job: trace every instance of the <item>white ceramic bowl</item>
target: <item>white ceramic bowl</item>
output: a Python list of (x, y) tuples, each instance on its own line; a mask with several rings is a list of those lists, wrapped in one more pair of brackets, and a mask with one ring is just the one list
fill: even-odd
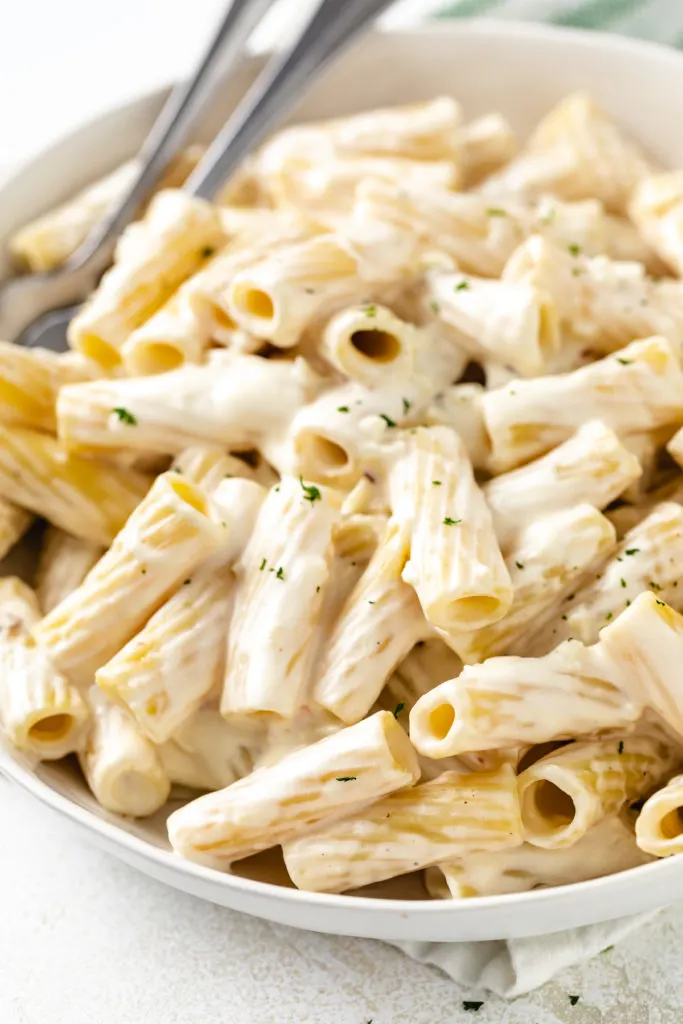
[[(613, 36), (554, 30), (538, 26), (484, 21), (434, 25), (413, 31), (369, 36), (328, 73), (297, 112), (297, 119), (324, 117), (450, 93), (462, 101), (468, 117), (500, 109), (523, 135), (558, 100), (574, 89), (586, 89), (664, 164), (683, 167), (683, 57), (674, 51)], [(0, 769), (13, 780), (74, 823), (83, 836), (150, 875), (180, 889), (216, 903), (285, 924), (325, 932), (388, 939), (465, 941), (541, 934), (644, 911), (683, 896), (683, 857), (657, 862), (616, 875), (571, 886), (449, 903), (419, 899), (420, 888), (407, 886), (411, 899), (312, 895), (258, 879), (279, 877), (266, 857), (249, 865), (250, 878), (227, 875), (180, 860), (169, 851), (162, 814), (143, 822), (118, 819), (100, 809), (75, 771), (68, 764), (44, 765), (35, 770), (20, 758), (0, 749)], [(103, 115), (42, 154), (0, 188), (0, 238), (134, 153), (165, 96), (159, 92)], [(216, 114), (215, 128), (259, 69), (260, 61), (248, 60), (223, 93), (223, 109)], [(393, 890), (404, 895), (403, 881)]]

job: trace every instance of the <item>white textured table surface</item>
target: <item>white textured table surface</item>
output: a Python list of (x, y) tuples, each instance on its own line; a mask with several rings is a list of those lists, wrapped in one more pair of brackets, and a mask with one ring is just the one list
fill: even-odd
[[(490, 996), (476, 1016), (461, 1007), (469, 995), (434, 970), (410, 962), (400, 953), (379, 943), (296, 932), (203, 903), (166, 888), (79, 841), (64, 821), (0, 780), (0, 1024), (368, 1024), (576, 1024), (678, 1024), (683, 1014), (683, 977), (679, 952), (683, 945), (683, 907), (673, 908), (614, 950), (568, 972), (538, 992), (508, 1004)], [(13, 100), (0, 104), (0, 165), (16, 164), (68, 129), (102, 109), (186, 72), (224, 0), (117, 0), (116, 4), (83, 0), (23, 0), (4, 12), (0, 39), (0, 94)], [(404, 0), (390, 17), (399, 21), (435, 0)], [(571, 1007), (569, 994), (580, 994), (578, 1005)], [(275, 24), (262, 40), (273, 38)]]

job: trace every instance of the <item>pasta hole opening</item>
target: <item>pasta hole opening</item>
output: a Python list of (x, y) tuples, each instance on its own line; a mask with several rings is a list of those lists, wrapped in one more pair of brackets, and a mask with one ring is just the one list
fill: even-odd
[(183, 353), (170, 343), (154, 342), (138, 346), (133, 359), (133, 367), (135, 372), (141, 375), (146, 376), (169, 372), (178, 368), (185, 362)]
[(659, 826), (662, 837), (666, 839), (676, 839), (683, 835), (683, 808), (677, 807), (665, 815), (662, 819)]
[(374, 362), (381, 363), (389, 363), (397, 359), (401, 353), (401, 344), (396, 336), (386, 331), (375, 329), (362, 329), (352, 332), (350, 339), (351, 345), (357, 352)]
[(180, 499), (200, 513), (206, 515), (208, 510), (207, 501), (197, 487), (177, 476), (171, 480), (169, 475), (169, 484), (174, 492)]
[(270, 296), (263, 290), (245, 285), (235, 289), (234, 302), (237, 308), (245, 315), (264, 320), (273, 320), (275, 311), (274, 304)]
[(216, 303), (212, 303), (210, 307), (212, 318), (216, 327), (222, 330), (229, 331), (233, 331), (237, 329), (237, 325), (233, 318), (227, 313), (225, 309)]
[(441, 704), (436, 707), (429, 713), (428, 720), (428, 727), (432, 738), (440, 741), (446, 738), (455, 720), (455, 710), (451, 704)]
[(42, 744), (56, 742), (65, 738), (73, 728), (74, 720), (72, 716), (67, 714), (58, 714), (46, 717), (34, 723), (30, 728), (28, 734), (29, 739), (37, 743)]
[(469, 626), (473, 628), (479, 625), (483, 625), (494, 620), (500, 609), (500, 601), (496, 598), (488, 596), (464, 597), (452, 603), (450, 616), (451, 620), (459, 625)]
[(100, 365), (105, 369), (112, 370), (118, 367), (121, 363), (121, 357), (118, 351), (111, 345), (95, 334), (86, 334), (80, 340), (78, 347), (79, 351), (87, 358), (92, 360)]
[(522, 817), (526, 815), (533, 818), (535, 829), (541, 828), (547, 833), (561, 831), (573, 823), (576, 812), (575, 803), (571, 796), (555, 784), (545, 779), (540, 779), (528, 787), (524, 794), (522, 810)]
[(350, 468), (350, 461), (348, 453), (345, 448), (330, 439), (318, 434), (304, 435), (299, 441), (299, 447), (303, 460), (305, 473), (315, 479), (317, 475), (323, 477), (332, 477)]

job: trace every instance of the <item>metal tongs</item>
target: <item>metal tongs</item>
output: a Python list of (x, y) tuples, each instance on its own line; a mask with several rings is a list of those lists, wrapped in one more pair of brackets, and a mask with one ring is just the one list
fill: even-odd
[[(272, 4), (272, 0), (233, 0), (190, 81), (175, 86), (138, 154), (140, 169), (129, 189), (62, 268), (55, 271), (15, 278), (0, 288), (0, 336), (24, 345), (39, 345), (59, 351), (66, 347), (66, 328), (78, 305), (94, 287), (111, 260), (114, 246), (123, 229), (135, 218), (143, 201), (151, 195), (165, 167), (187, 142), (192, 131), (215, 94), (217, 83), (216, 68), (230, 67), (240, 55), (250, 35)], [(272, 131), (318, 74), (362, 29), (376, 18), (394, 0), (320, 0), (288, 49), (272, 58), (228, 120), (184, 185), (185, 192), (209, 200), (247, 155)]]

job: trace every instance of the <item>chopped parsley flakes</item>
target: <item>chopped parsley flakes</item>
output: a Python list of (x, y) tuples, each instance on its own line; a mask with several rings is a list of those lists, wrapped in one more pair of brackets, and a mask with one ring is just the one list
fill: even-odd
[(569, 1001), (572, 1006), (574, 1006), (579, 1002), (580, 996), (578, 995), (569, 995)]
[(379, 413), (380, 418), (384, 420), (388, 428), (396, 428), (397, 424), (391, 417), (383, 413)]
[(582, 250), (580, 245), (573, 243), (568, 245), (568, 251), (572, 256), (577, 257), (581, 254)]
[(121, 423), (131, 426), (137, 425), (138, 422), (136, 417), (128, 410), (122, 407), (116, 407), (111, 410), (118, 418)]
[(369, 318), (373, 318), (376, 317), (377, 309), (375, 304), (371, 304), (362, 308), (362, 312)]
[(485, 1005), (483, 1001), (470, 1000), (466, 1000), (462, 1002), (463, 1010), (471, 1012), (478, 1012), (483, 1005)]
[(616, 357), (616, 361), (620, 364), (624, 366), (631, 365), (633, 362), (633, 360), (625, 359), (621, 357)]
[(624, 748), (624, 742), (620, 741), (618, 745), (618, 753), (620, 756), (623, 752)]
[(280, 566), (277, 571), (275, 575), (275, 578), (279, 580), (284, 581), (285, 577), (284, 576), (284, 571), (282, 566)]
[(263, 571), (267, 565), (267, 561), (265, 557), (262, 560), (261, 565), (260, 563), (259, 571)]
[(404, 415), (407, 415), (411, 407), (412, 403), (407, 399), (403, 396), (402, 400)]
[(466, 290), (470, 289), (470, 283), (464, 279), (454, 286), (454, 291), (458, 292), (459, 291)]
[(519, 570), (523, 570), (525, 565), (518, 561), (514, 561), (516, 566)]
[(394, 717), (396, 720), (405, 707), (405, 702), (398, 702), (393, 712)]
[(443, 519), (443, 525), (451, 526), (460, 524), (462, 521), (462, 519), (454, 519), (448, 516)]
[(433, 486), (440, 486), (442, 485), (442, 481), (440, 480), (433, 480), (432, 483)]
[(496, 217), (502, 217), (507, 216), (507, 211), (501, 208), (491, 207), (486, 210), (488, 216)]
[(638, 548), (631, 548), (625, 550), (624, 553), (627, 556), (631, 556), (639, 552), (641, 550)]
[(349, 413), (349, 410), (350, 411), (348, 406), (339, 406), (338, 408), (337, 406), (337, 411), (341, 413)]
[(354, 781), (358, 778), (355, 776), (345, 776), (343, 777), (338, 777), (337, 776), (336, 781), (341, 782), (345, 782)]
[(319, 488), (314, 485), (306, 485), (301, 475), (299, 478), (301, 486), (304, 492), (304, 500), (309, 501), (313, 506), (316, 500), (321, 500), (322, 496)]

